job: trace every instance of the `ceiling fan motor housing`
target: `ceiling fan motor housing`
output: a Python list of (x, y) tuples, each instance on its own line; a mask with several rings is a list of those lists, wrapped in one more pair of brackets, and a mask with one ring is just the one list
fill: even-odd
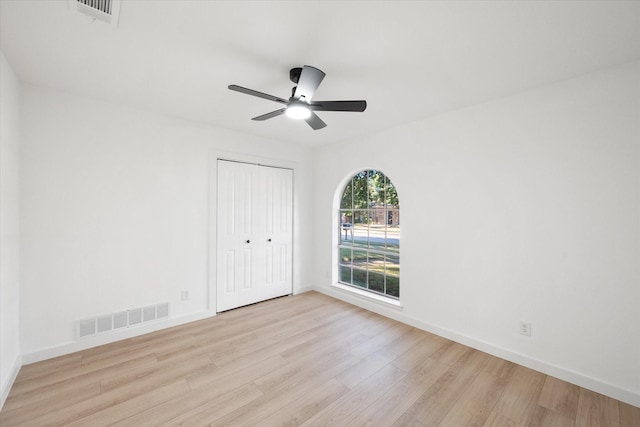
[(290, 71), (290, 79), (292, 82), (297, 84), (299, 81), (300, 76), (302, 71), (302, 68), (300, 67), (295, 67), (297, 68), (292, 68)]

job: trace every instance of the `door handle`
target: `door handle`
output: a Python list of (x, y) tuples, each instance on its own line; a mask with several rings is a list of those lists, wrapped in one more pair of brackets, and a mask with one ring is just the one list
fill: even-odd
[(250, 240), (246, 240), (246, 243), (250, 243)]
[(266, 241), (270, 242), (273, 240), (270, 238)]

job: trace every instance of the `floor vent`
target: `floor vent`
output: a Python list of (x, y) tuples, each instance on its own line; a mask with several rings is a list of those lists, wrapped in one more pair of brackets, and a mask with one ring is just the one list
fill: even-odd
[(82, 339), (110, 332), (116, 330), (144, 324), (153, 321), (169, 318), (169, 302), (137, 308), (111, 314), (99, 316), (93, 318), (83, 319), (76, 322), (76, 335), (77, 339)]
[(116, 26), (119, 16), (121, 0), (67, 0), (71, 8), (82, 14), (87, 16), (93, 20), (98, 20)]

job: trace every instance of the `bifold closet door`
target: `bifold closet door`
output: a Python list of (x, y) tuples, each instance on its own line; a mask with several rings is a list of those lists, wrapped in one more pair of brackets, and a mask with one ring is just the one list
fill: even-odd
[(217, 308), (218, 312), (292, 293), (292, 170), (220, 160), (218, 164), (217, 208)]

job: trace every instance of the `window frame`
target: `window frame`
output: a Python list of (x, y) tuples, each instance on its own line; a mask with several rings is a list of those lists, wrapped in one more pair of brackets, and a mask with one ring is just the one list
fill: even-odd
[[(336, 286), (378, 300), (400, 307), (400, 209), (397, 189), (387, 175), (380, 170), (371, 168), (361, 170), (349, 176), (337, 190), (337, 211), (337, 232), (335, 261), (336, 273)], [(357, 183), (362, 193), (363, 178), (365, 178), (367, 201), (363, 204), (363, 199), (355, 200), (354, 189)], [(344, 205), (345, 194), (351, 198), (349, 206)], [(378, 187), (372, 186), (371, 181), (377, 177)], [(355, 237), (356, 228), (360, 231), (358, 244)], [(354, 280), (355, 272), (360, 276), (361, 280)], [(359, 264), (354, 263), (354, 259), (360, 258)], [(384, 179), (380, 188), (380, 177)], [(376, 276), (382, 279), (370, 280)], [(350, 278), (343, 276), (346, 271)], [(380, 197), (381, 187), (384, 193)]]

